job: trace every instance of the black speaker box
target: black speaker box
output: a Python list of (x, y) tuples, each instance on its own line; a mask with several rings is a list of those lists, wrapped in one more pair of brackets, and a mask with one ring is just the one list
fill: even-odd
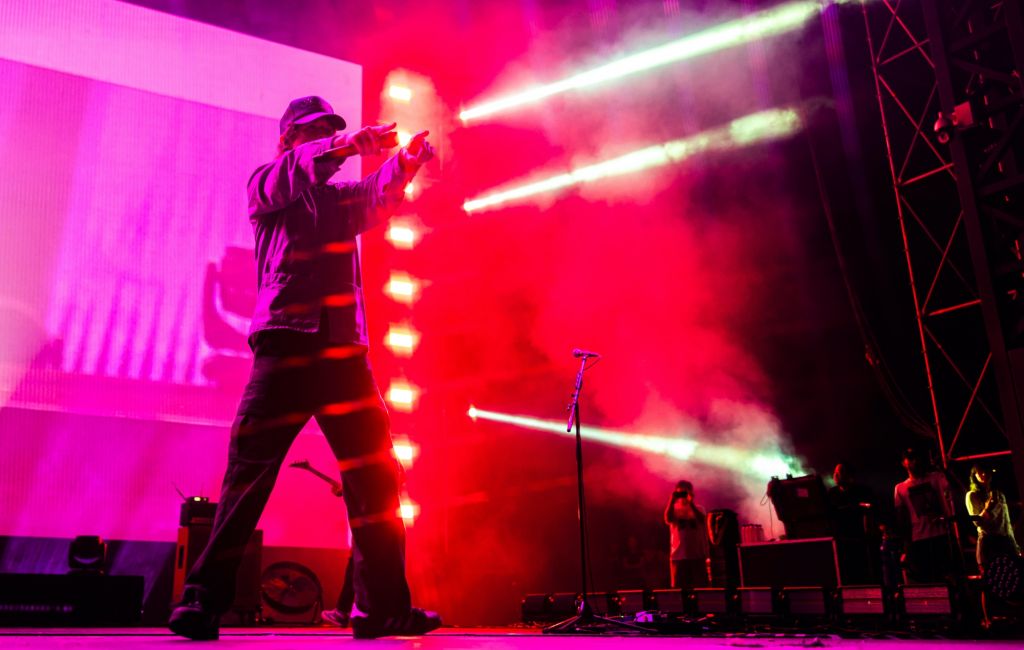
[(832, 537), (823, 538), (747, 544), (742, 544), (738, 547), (741, 583), (745, 587), (784, 587), (817, 586), (831, 589), (841, 585), (835, 543)]
[(179, 525), (183, 527), (192, 525), (207, 526), (212, 526), (216, 512), (217, 503), (209, 501), (209, 499), (204, 497), (190, 497), (181, 504), (179, 514)]
[(881, 619), (886, 616), (886, 595), (881, 585), (858, 585), (839, 588), (836, 593), (838, 614), (844, 618), (873, 617), (877, 619)]
[(723, 587), (733, 589), (739, 586), (739, 569), (736, 549), (740, 541), (740, 528), (737, 515), (734, 511), (726, 509), (720, 509), (707, 512), (707, 521), (710, 539), (711, 579), (711, 587)]
[[(235, 597), (230, 610), (238, 617), (237, 623), (247, 624), (254, 622), (261, 608), (260, 587), (263, 531), (256, 530), (245, 549), (236, 580)], [(192, 525), (178, 528), (178, 540), (175, 552), (173, 602), (177, 603), (181, 600), (188, 573), (204, 549), (209, 539), (211, 532), (211, 526)], [(237, 622), (228, 617), (228, 623)]]
[(827, 494), (822, 478), (818, 474), (798, 477), (788, 477), (784, 479), (772, 478), (767, 487), (767, 492), (779, 518), (783, 522), (789, 539), (819, 538), (832, 535), (831, 524), (829, 517)]
[(126, 626), (139, 624), (141, 618), (144, 588), (143, 576), (114, 576), (80, 573), (76, 574), (0, 574), (0, 625), (24, 627)]

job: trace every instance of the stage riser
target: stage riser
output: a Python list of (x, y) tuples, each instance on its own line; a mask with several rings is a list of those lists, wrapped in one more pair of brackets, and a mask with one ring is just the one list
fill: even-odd
[[(155, 542), (128, 540), (107, 540), (109, 547), (109, 565), (107, 573), (112, 577), (122, 578), (136, 576), (141, 578), (142, 604), (141, 619), (133, 622), (156, 627), (165, 625), (173, 602), (175, 565), (178, 547), (174, 542)], [(63, 578), (68, 571), (68, 550), (71, 540), (66, 538), (16, 537), (0, 536), (0, 574), (25, 574), (46, 579)], [(323, 588), (324, 602), (328, 608), (333, 607), (341, 588), (348, 553), (347, 549), (338, 549), (266, 546), (262, 550), (259, 566), (259, 574), (271, 564), (284, 561), (297, 562), (311, 569), (317, 576)], [(1, 625), (33, 626), (29, 620), (19, 616), (19, 620)], [(80, 623), (65, 622), (60, 625), (103, 625), (92, 620), (84, 620)], [(0, 593), (0, 603), (8, 602), (7, 591), (5, 587)], [(194, 538), (192, 557), (197, 554), (198, 538)], [(255, 597), (249, 587), (249, 603)]]
[(140, 624), (143, 605), (144, 583), (142, 576), (112, 576), (79, 574), (57, 575), (22, 574), (0, 574), (0, 625), (34, 627), (91, 626), (127, 626)]
[[(589, 594), (589, 601), (595, 612), (629, 619), (641, 613), (654, 614), (657, 620), (693, 620), (710, 616), (717, 625), (737, 630), (756, 629), (766, 625), (793, 629), (809, 626), (833, 625), (855, 629), (906, 629), (917, 626), (947, 627), (963, 625), (970, 617), (965, 609), (978, 609), (980, 594), (975, 590), (966, 591), (962, 605), (947, 586), (940, 585), (904, 585), (896, 592), (886, 592), (880, 585), (863, 585), (835, 588), (821, 587), (750, 587), (734, 589), (702, 588), (691, 590), (627, 590)], [(579, 599), (578, 593), (528, 594), (522, 602), (523, 623), (538, 623), (562, 620), (575, 614)]]

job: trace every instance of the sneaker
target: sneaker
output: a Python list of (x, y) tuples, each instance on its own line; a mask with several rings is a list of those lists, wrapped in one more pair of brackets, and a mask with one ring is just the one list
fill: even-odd
[(371, 617), (355, 616), (351, 617), (353, 637), (357, 639), (371, 639), (386, 636), (416, 636), (425, 634), (440, 627), (442, 623), (440, 617), (437, 613), (417, 608), (411, 608), (407, 613), (382, 619), (375, 619)]
[(187, 587), (182, 602), (173, 611), (169, 620), (169, 627), (171, 631), (178, 635), (194, 640), (215, 640), (219, 638), (219, 616), (212, 614), (204, 603), (205, 593), (201, 588), (193, 587)]
[(333, 609), (329, 610), (323, 610), (321, 613), (321, 618), (323, 622), (333, 626), (344, 628), (349, 626), (349, 615), (338, 609)]

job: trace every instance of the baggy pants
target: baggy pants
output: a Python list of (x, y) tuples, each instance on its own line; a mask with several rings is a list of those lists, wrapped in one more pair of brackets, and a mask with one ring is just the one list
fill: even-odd
[(392, 451), (388, 415), (369, 366), (364, 347), (331, 347), (320, 335), (283, 330), (270, 330), (257, 333), (251, 375), (232, 427), (227, 467), (210, 540), (186, 579), (186, 600), (191, 587), (213, 614), (227, 612), (233, 600), (235, 580), (247, 542), (255, 530), (291, 444), (310, 417), (315, 417), (338, 461), (352, 536), (353, 580), (357, 610), (375, 618), (407, 613), (411, 603), (405, 572), (405, 527), (399, 515), (400, 471)]

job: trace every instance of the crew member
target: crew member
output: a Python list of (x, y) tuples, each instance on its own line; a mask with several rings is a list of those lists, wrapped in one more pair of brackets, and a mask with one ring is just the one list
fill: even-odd
[(691, 588), (708, 586), (709, 540), (705, 512), (695, 503), (692, 483), (686, 480), (682, 480), (677, 483), (664, 512), (664, 520), (670, 530), (670, 563), (671, 587), (676, 588)]
[(949, 523), (954, 513), (949, 483), (943, 473), (932, 469), (925, 452), (916, 448), (908, 448), (903, 455), (903, 465), (909, 477), (894, 487), (894, 502), (898, 525), (905, 543), (905, 555), (907, 570), (911, 580), (917, 582), (939, 582), (948, 578), (954, 569), (949, 539)]

